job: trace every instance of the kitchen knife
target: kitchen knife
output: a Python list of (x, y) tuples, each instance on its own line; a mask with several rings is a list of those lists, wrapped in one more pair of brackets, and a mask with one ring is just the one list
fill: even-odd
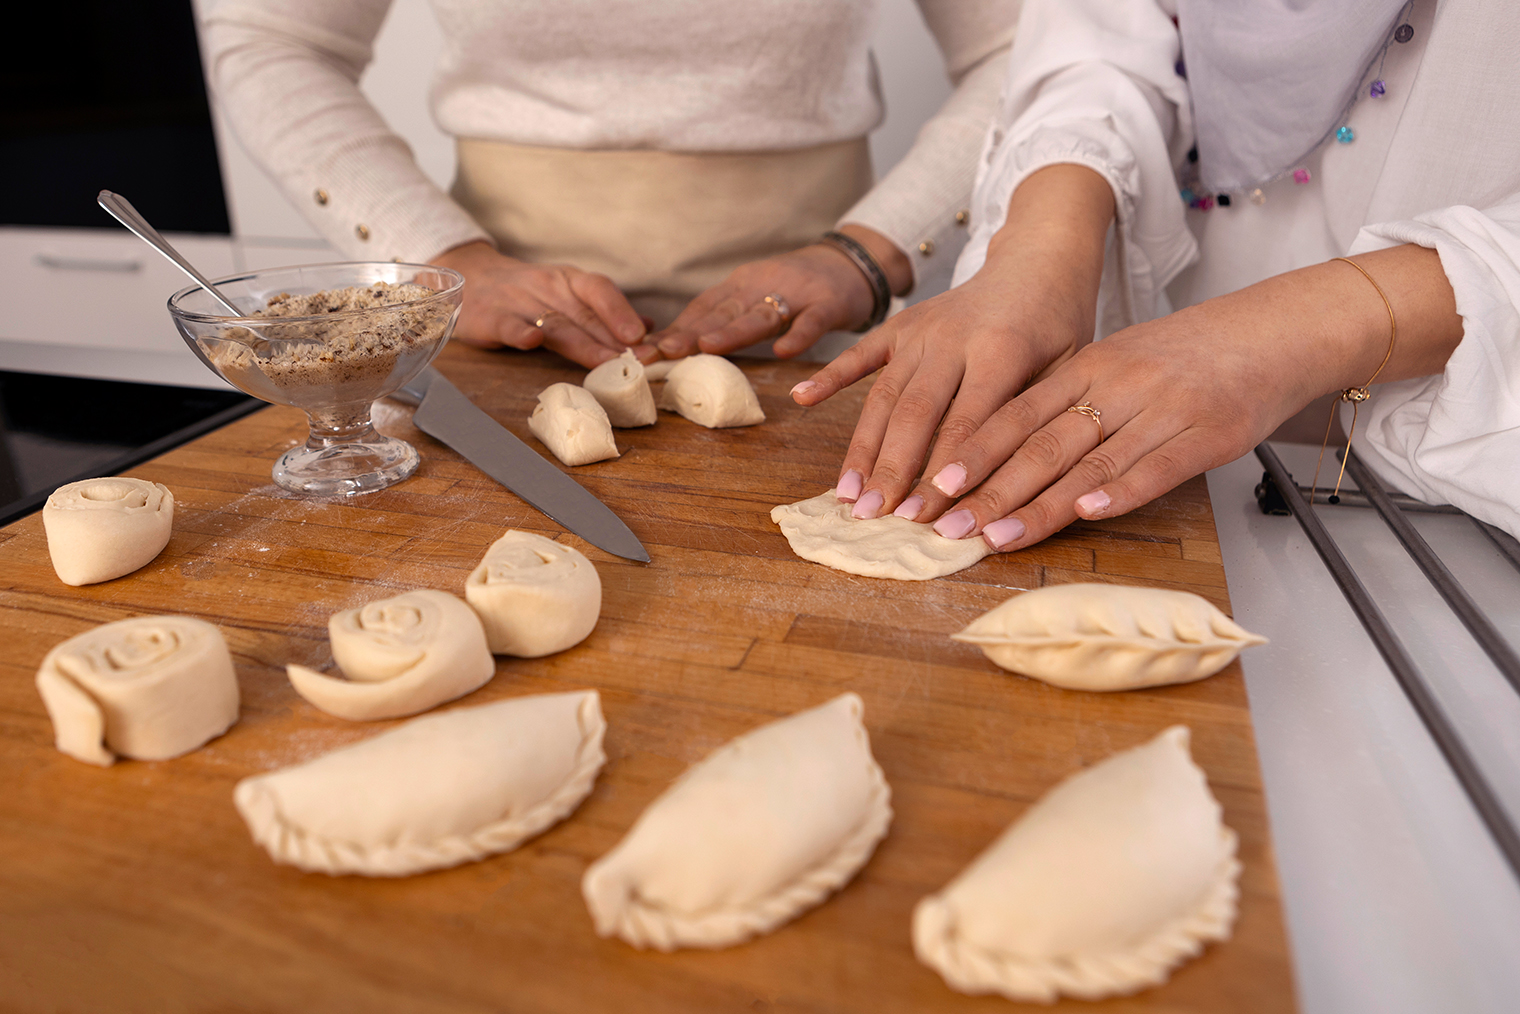
[(617, 556), (647, 563), (651, 557), (628, 527), (613, 512), (579, 484), (478, 408), (436, 369), (429, 367), (391, 396), (418, 406), (413, 422), (420, 429), (454, 449), (481, 470), (558, 523), (594, 545)]

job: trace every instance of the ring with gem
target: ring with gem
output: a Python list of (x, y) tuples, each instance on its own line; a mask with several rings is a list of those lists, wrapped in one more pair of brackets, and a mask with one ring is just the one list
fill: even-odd
[(1065, 409), (1066, 412), (1074, 412), (1088, 416), (1097, 424), (1099, 433), (1099, 445), (1103, 442), (1105, 438), (1103, 425), (1101, 421), (1101, 411), (1092, 406), (1089, 402), (1085, 401)]
[(551, 309), (544, 312), (533, 322), (535, 328), (543, 329), (547, 320), (552, 316), (559, 312), (555, 310)]
[(783, 329), (790, 324), (792, 313), (790, 306), (780, 294), (772, 293), (764, 296), (762, 302), (771, 306), (779, 316)]

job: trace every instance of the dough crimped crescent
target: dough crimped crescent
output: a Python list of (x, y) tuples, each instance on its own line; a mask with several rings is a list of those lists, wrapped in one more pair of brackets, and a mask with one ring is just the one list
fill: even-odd
[(1208, 601), (1189, 592), (1092, 583), (1047, 586), (1019, 594), (981, 616), (951, 638), (978, 645), (996, 665), (1070, 690), (1115, 691), (1193, 681), (1213, 675), (1231, 662), (1246, 647), (1267, 643), (1267, 639), (1245, 630)]
[(334, 678), (301, 665), (287, 664), (287, 674), (295, 690), (314, 706), (336, 717), (354, 720), (376, 720), (412, 715), (475, 690), (493, 678), (495, 667), (480, 619), (469, 605), (447, 592), (416, 590), (331, 615), (328, 626), (333, 659), (348, 679)]
[(589, 372), (582, 385), (604, 409), (612, 426), (623, 428), (647, 426), (657, 422), (657, 412), (653, 395), (645, 375), (645, 368), (630, 348), (616, 358), (600, 364)]
[(57, 488), (48, 498), (41, 512), (51, 561), (60, 580), (73, 587), (106, 581), (129, 574), (150, 562), (166, 547), (172, 532), (174, 497), (165, 485), (128, 477), (110, 477), (76, 481)]
[(404, 876), (472, 861), (512, 849), (568, 816), (587, 797), (605, 760), (602, 743), (606, 726), (596, 690), (572, 693), (529, 696), (419, 718), (374, 737), (295, 766), (244, 779), (235, 787), (234, 802), (256, 841), (275, 861), (330, 875)]
[(529, 417), (529, 429), (560, 461), (569, 466), (578, 466), (619, 456), (607, 414), (592, 394), (578, 385), (562, 382), (551, 385), (538, 395), (538, 403)]
[(668, 372), (659, 402), (660, 408), (676, 412), (695, 423), (710, 428), (724, 428), (754, 425), (763, 422), (765, 417), (753, 388), (740, 368), (722, 356), (697, 354), (677, 361)]
[(971, 994), (998, 993), (1016, 1001), (1053, 1002), (1059, 994), (1090, 1000), (1133, 992), (1163, 983), (1177, 964), (1200, 953), (1207, 942), (1228, 939), (1235, 918), (1240, 866), (1235, 833), (1221, 823), (1220, 807), (1188, 752), (1188, 728), (1175, 725), (1142, 746), (1120, 753), (1063, 781), (1034, 805), (945, 888), (919, 902), (913, 917), (914, 953), (956, 989)]
[(770, 513), (771, 520), (779, 525), (794, 552), (801, 558), (856, 575), (899, 580), (928, 580), (965, 570), (993, 552), (981, 538), (954, 540), (938, 535), (931, 526), (894, 516), (858, 521), (849, 516), (853, 505), (839, 501), (833, 489), (823, 494), (794, 504), (777, 506)]
[(536, 658), (572, 647), (591, 633), (599, 619), (602, 592), (600, 578), (593, 564), (579, 550), (536, 534), (512, 530), (493, 543), (466, 581), (465, 598), (480, 618), (492, 653)]
[(616, 935), (638, 948), (725, 947), (770, 931), (817, 904), (848, 882), (869, 858), (891, 822), (890, 790), (871, 753), (859, 696), (849, 692), (821, 706), (762, 726), (729, 742), (690, 769), (648, 807), (621, 842), (587, 870), (581, 886), (599, 936)]
[(62, 642), (47, 653), (35, 680), (54, 727), (56, 748), (84, 762), (108, 767), (119, 756), (159, 761), (184, 754), (226, 731), (239, 717), (239, 691), (229, 650), (219, 629), (209, 622), (186, 616), (137, 617), (105, 624)]

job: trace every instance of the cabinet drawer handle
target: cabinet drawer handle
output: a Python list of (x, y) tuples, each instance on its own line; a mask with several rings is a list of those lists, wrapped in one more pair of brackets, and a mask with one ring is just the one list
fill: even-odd
[(48, 254), (38, 254), (35, 258), (36, 263), (46, 268), (62, 270), (95, 271), (126, 273), (136, 272), (142, 269), (142, 262), (137, 259), (114, 259), (64, 256)]

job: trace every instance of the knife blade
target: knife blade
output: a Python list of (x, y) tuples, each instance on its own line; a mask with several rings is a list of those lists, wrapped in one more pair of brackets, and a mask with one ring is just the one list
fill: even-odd
[(457, 451), (477, 467), (563, 527), (609, 553), (639, 562), (650, 563), (650, 556), (635, 535), (605, 504), (476, 406), (436, 369), (429, 367), (393, 395), (396, 399), (419, 405), (413, 419), (417, 427)]

